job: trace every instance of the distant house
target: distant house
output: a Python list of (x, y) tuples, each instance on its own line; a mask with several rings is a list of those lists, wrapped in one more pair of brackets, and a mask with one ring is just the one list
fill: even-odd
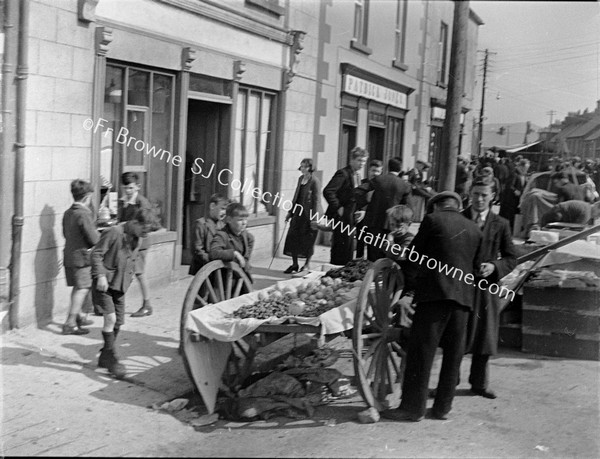
[(593, 151), (589, 151), (586, 147), (589, 143), (587, 138), (597, 133), (600, 129), (600, 115), (599, 115), (586, 122), (573, 131), (566, 138), (567, 145), (572, 153), (583, 158), (594, 158)]

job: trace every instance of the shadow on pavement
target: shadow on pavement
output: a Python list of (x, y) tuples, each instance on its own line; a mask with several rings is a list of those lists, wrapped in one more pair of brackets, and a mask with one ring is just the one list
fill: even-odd
[[(32, 367), (49, 368), (73, 374), (80, 374), (94, 381), (106, 384), (102, 389), (87, 393), (85, 388), (73, 388), (84, 395), (89, 395), (102, 400), (145, 407), (173, 398), (177, 394), (190, 389), (191, 383), (187, 376), (182, 360), (178, 352), (179, 341), (167, 336), (158, 336), (124, 330), (119, 335), (116, 349), (119, 359), (127, 367), (127, 376), (121, 380), (117, 380), (110, 376), (107, 370), (97, 368), (97, 360), (103, 343), (97, 341), (101, 335), (101, 327), (93, 327), (88, 335), (77, 336), (79, 342), (64, 343), (57, 346), (76, 352), (78, 357), (69, 357), (40, 342), (39, 351), (20, 347), (11, 347), (7, 342), (2, 349), (2, 365), (27, 365)], [(154, 392), (154, 394), (135, 392), (130, 389), (135, 386), (142, 387)], [(90, 344), (81, 343), (81, 338), (90, 338)], [(49, 333), (56, 334), (54, 330), (44, 329)]]

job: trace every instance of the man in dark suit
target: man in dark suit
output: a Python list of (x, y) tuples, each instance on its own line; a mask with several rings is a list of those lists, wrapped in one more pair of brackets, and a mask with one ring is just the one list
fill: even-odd
[(353, 259), (354, 247), (354, 235), (352, 231), (359, 220), (354, 218), (355, 204), (356, 206), (354, 191), (360, 184), (360, 177), (358, 171), (364, 168), (368, 157), (368, 152), (360, 147), (356, 147), (351, 151), (349, 165), (337, 171), (323, 190), (323, 195), (329, 205), (325, 215), (328, 221), (332, 219), (340, 223), (333, 232), (331, 247), (331, 264), (344, 265)]
[(480, 230), (475, 223), (463, 217), (459, 211), (461, 198), (456, 192), (444, 191), (431, 198), (433, 213), (426, 215), (407, 255), (407, 261), (402, 265), (405, 276), (405, 286), (400, 305), (406, 310), (410, 309), (414, 297), (416, 308), (412, 321), (402, 393), (402, 401), (398, 410), (383, 412), (384, 416), (397, 420), (420, 421), (425, 415), (430, 374), (437, 347), (443, 342), (443, 357), (437, 392), (432, 410), (432, 416), (437, 419), (446, 419), (452, 405), (460, 370), (460, 365), (465, 349), (466, 327), (474, 299), (474, 289), (472, 283), (482, 236)]
[[(401, 171), (402, 165), (402, 161), (398, 158), (391, 158), (388, 163), (388, 173), (376, 177), (371, 181), (360, 186), (357, 190), (357, 200), (360, 207), (365, 195), (369, 192), (373, 190), (373, 195), (367, 207), (364, 223), (370, 233), (375, 237), (377, 241), (385, 239), (385, 235), (388, 233), (387, 222), (387, 210), (399, 204), (406, 204), (412, 188), (407, 182), (398, 176)], [(385, 257), (385, 252), (379, 248), (379, 244), (368, 244), (368, 259), (372, 261)]]
[[(498, 283), (500, 279), (513, 270), (516, 265), (516, 254), (513, 244), (508, 221), (492, 212), (489, 206), (495, 197), (490, 183), (479, 179), (473, 185), (471, 189), (471, 206), (463, 211), (463, 215), (477, 224), (483, 232), (483, 237), (479, 253), (480, 266), (476, 276), (476, 283), (481, 281), (481, 286), (485, 288), (493, 283)], [(467, 352), (473, 353), (469, 380), (472, 392), (487, 398), (496, 398), (495, 393), (488, 388), (488, 362), (490, 355), (496, 355), (499, 330), (499, 318), (501, 310), (502, 300), (498, 294), (493, 294), (488, 291), (477, 288), (467, 330)]]

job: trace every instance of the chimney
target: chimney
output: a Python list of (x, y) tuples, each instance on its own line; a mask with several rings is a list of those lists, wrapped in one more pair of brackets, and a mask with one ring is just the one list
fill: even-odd
[(600, 100), (597, 101), (596, 113), (599, 114), (600, 114)]

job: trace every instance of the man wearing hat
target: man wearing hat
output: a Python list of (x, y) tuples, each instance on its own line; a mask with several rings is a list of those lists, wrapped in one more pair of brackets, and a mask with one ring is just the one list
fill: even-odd
[(402, 267), (405, 274), (405, 286), (400, 304), (400, 308), (410, 312), (413, 301), (417, 304), (411, 328), (400, 409), (382, 413), (393, 420), (420, 421), (425, 416), (428, 393), (428, 383), (437, 347), (443, 342), (443, 359), (436, 394), (431, 413), (433, 418), (446, 419), (451, 409), (465, 347), (467, 322), (474, 300), (474, 287), (465, 281), (474, 278), (475, 271), (478, 267), (477, 256), (482, 237), (482, 233), (476, 223), (460, 214), (461, 197), (453, 191), (444, 191), (432, 197), (430, 201), (434, 211), (424, 217), (419, 230), (407, 252), (407, 260)]

